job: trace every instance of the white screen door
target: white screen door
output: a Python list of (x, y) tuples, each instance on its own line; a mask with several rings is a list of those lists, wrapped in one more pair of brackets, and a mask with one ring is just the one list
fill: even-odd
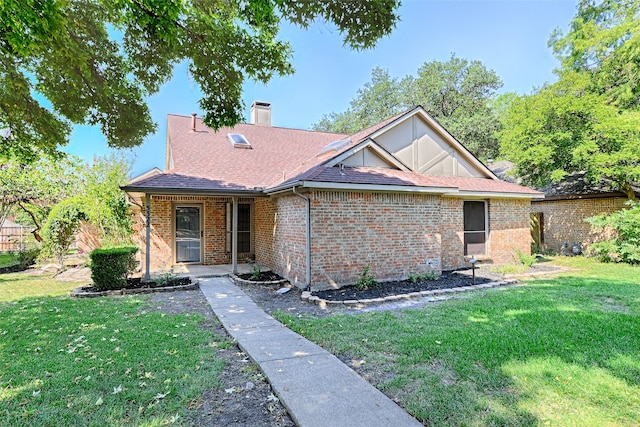
[(201, 262), (201, 237), (200, 206), (184, 206), (186, 207), (176, 206), (175, 216), (176, 262), (180, 262), (197, 263)]

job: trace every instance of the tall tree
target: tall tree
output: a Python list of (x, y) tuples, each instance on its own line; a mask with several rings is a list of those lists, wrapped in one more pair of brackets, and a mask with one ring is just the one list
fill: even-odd
[(379, 38), (390, 33), (399, 17), (395, 14), (400, 0), (339, 1), (250, 0), (214, 1), (188, 0), (4, 0), (0, 6), (0, 152), (32, 162), (42, 150), (51, 155), (67, 142), (72, 124), (100, 125), (110, 147), (129, 147), (138, 145), (155, 127), (144, 99), (170, 78), (175, 63), (188, 60), (190, 73), (204, 93), (199, 106), (205, 111), (204, 122), (215, 129), (236, 123), (242, 119), (241, 87), (246, 78), (267, 83), (273, 76), (293, 73), (291, 46), (276, 37), (281, 23), (285, 20), (306, 28), (317, 18), (334, 24), (343, 36), (347, 46), (356, 49), (371, 48)]
[(607, 102), (622, 109), (640, 110), (640, 13), (640, 0), (581, 0), (576, 14), (567, 33), (557, 30), (553, 33), (549, 43), (557, 57), (561, 62), (561, 70), (583, 73), (591, 76), (588, 88), (591, 92), (605, 95)]
[(375, 68), (372, 73), (371, 81), (366, 83), (351, 102), (348, 110), (342, 113), (333, 113), (326, 115), (313, 127), (318, 130), (353, 133), (368, 127), (415, 105), (421, 105), (451, 133), (477, 156), (484, 159), (498, 155), (499, 146), (497, 135), (499, 128), (499, 122), (491, 106), (491, 101), (502, 84), (501, 80), (493, 70), (488, 69), (479, 61), (471, 61), (453, 56), (447, 62), (433, 61), (424, 63), (418, 71), (417, 76), (408, 76), (400, 80), (390, 76), (387, 70)]
[(101, 245), (127, 244), (131, 242), (130, 236), (132, 231), (131, 214), (127, 197), (120, 187), (128, 183), (128, 177), (132, 164), (122, 153), (113, 153), (108, 156), (94, 158), (92, 165), (85, 165), (80, 175), (80, 186), (78, 194), (74, 199), (78, 210), (84, 214), (84, 219), (96, 228)]
[(0, 161), (0, 227), (9, 213), (20, 215), (25, 219), (24, 224), (32, 224), (32, 233), (37, 241), (42, 241), (39, 231), (52, 206), (66, 198), (76, 194), (78, 188), (79, 162), (77, 158), (71, 157), (56, 159), (44, 156), (37, 161), (30, 163), (23, 163), (15, 159)]
[(553, 181), (559, 181), (571, 172), (586, 171), (589, 180), (596, 181), (606, 178), (613, 182), (617, 190), (624, 192), (630, 198), (634, 198), (632, 184), (640, 181), (640, 104), (637, 97), (640, 92), (640, 17), (639, 12), (640, 0), (598, 1), (584, 0), (579, 5), (576, 17), (572, 21), (570, 31), (565, 35), (556, 30), (550, 43), (561, 62), (556, 83), (545, 85), (533, 94), (514, 101), (504, 116), (501, 146), (504, 155), (516, 164), (517, 173), (525, 183), (540, 187)]

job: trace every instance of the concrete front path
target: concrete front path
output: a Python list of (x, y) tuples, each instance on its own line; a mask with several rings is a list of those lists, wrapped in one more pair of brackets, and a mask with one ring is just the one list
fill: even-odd
[(422, 425), (391, 400), (330, 353), (287, 328), (263, 311), (241, 290), (226, 278), (201, 279), (200, 287), (216, 315), (230, 335), (235, 338), (240, 348), (258, 364), (292, 418), (301, 427), (349, 426), (386, 427), (418, 426)]

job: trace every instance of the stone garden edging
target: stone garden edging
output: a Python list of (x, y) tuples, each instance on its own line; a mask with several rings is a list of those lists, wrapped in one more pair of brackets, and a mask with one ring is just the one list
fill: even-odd
[(507, 279), (507, 280), (491, 282), (482, 284), (472, 285), (454, 288), (450, 288), (433, 290), (428, 290), (404, 294), (392, 295), (385, 297), (370, 299), (335, 301), (323, 299), (317, 296), (312, 295), (311, 291), (303, 291), (301, 297), (302, 300), (320, 305), (321, 304), (340, 304), (349, 305), (364, 304), (381, 303), (406, 299), (411, 299), (420, 297), (435, 296), (446, 294), (450, 294), (481, 289), (485, 289), (518, 283), (516, 279)]
[(232, 274), (228, 277), (236, 284), (246, 284), (253, 285), (257, 284), (264, 285), (280, 285), (285, 283), (289, 283), (287, 279), (276, 280), (274, 281), (255, 281), (243, 279), (237, 276), (237, 275)]
[(191, 283), (187, 285), (171, 286), (160, 287), (136, 288), (101, 291), (82, 291), (88, 287), (86, 286), (81, 286), (71, 291), (71, 296), (78, 298), (90, 298), (108, 296), (130, 295), (139, 294), (144, 294), (164, 292), (170, 292), (191, 290), (195, 290), (199, 288), (199, 282), (197, 279), (191, 278)]

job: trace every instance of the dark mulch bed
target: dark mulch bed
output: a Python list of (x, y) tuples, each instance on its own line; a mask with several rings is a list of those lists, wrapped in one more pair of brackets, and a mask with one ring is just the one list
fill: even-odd
[[(188, 277), (182, 277), (178, 278), (175, 278), (163, 281), (144, 281), (140, 278), (128, 278), (127, 281), (128, 283), (125, 289), (148, 289), (153, 288), (168, 287), (183, 286), (191, 284), (191, 279)], [(85, 292), (99, 292), (103, 289), (98, 289), (92, 286), (86, 286), (81, 289)]]
[(258, 278), (253, 276), (253, 273), (246, 273), (237, 275), (240, 279), (258, 282), (262, 282), (279, 281), (284, 279), (279, 275), (270, 271), (261, 272)]
[[(448, 289), (472, 285), (474, 283), (471, 273), (467, 270), (455, 272), (445, 272), (436, 280), (424, 280), (419, 282), (413, 283), (407, 280), (399, 281), (381, 282), (379, 286), (370, 288), (366, 290), (357, 290), (354, 286), (350, 286), (335, 290), (315, 291), (311, 293), (327, 301), (337, 301), (369, 299), (382, 298), (394, 295), (399, 295), (428, 290)], [(487, 283), (499, 279), (498, 275), (476, 272), (475, 284)]]

